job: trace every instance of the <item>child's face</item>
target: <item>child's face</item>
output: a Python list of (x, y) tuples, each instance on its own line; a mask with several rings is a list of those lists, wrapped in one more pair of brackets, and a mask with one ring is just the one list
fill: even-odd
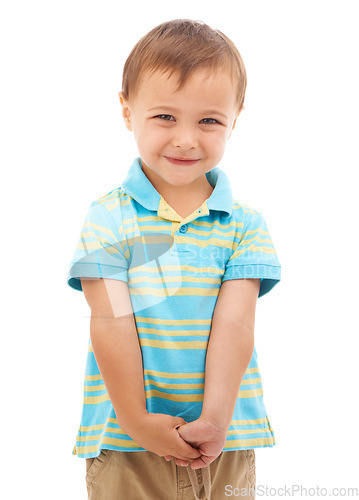
[(178, 83), (174, 74), (169, 80), (167, 74), (156, 72), (143, 78), (136, 97), (130, 101), (125, 101), (121, 93), (119, 94), (126, 126), (129, 130), (133, 131), (142, 163), (169, 184), (176, 186), (184, 186), (190, 184), (212, 169), (218, 164), (224, 153), (226, 142), (230, 135), (238, 116), (235, 99), (235, 92), (229, 72), (200, 69), (192, 74), (180, 91), (175, 91)]

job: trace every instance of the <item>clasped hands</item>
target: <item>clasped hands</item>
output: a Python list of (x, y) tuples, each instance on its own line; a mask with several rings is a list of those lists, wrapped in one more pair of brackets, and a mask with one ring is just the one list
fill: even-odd
[(227, 430), (218, 428), (213, 424), (207, 421), (201, 416), (195, 421), (188, 423), (182, 418), (160, 413), (146, 413), (137, 424), (130, 436), (142, 447), (163, 457), (169, 462), (173, 456), (177, 465), (186, 466), (191, 461), (191, 469), (197, 469), (209, 465), (223, 450), (226, 440)]

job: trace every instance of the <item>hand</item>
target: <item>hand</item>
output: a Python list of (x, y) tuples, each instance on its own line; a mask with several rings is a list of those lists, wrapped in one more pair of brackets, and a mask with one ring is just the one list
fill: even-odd
[[(226, 440), (227, 430), (219, 428), (200, 417), (197, 420), (180, 426), (178, 430), (179, 435), (188, 443), (197, 448), (202, 455), (191, 462), (191, 469), (196, 469), (207, 466), (218, 457), (223, 450)], [(165, 455), (165, 460), (170, 461), (172, 457), (169, 455)], [(185, 465), (179, 461), (175, 458), (176, 465)]]
[(130, 436), (139, 446), (160, 456), (172, 455), (178, 459), (184, 461), (188, 461), (200, 457), (201, 453), (186, 442), (177, 431), (177, 427), (187, 423), (182, 417), (174, 417), (170, 415), (158, 413), (147, 413), (137, 421), (132, 431), (127, 432)]

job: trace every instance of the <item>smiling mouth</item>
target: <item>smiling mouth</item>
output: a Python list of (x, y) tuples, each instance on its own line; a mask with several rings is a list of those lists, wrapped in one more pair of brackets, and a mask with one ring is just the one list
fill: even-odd
[(191, 159), (177, 158), (169, 157), (165, 156), (166, 159), (173, 164), (180, 165), (189, 166), (194, 164), (200, 160), (198, 159)]

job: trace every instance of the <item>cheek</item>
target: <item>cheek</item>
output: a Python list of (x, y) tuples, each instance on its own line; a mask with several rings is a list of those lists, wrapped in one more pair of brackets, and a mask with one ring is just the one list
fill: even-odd
[(137, 140), (140, 141), (144, 145), (151, 147), (165, 143), (168, 139), (168, 134), (165, 129), (162, 129), (158, 127), (143, 127), (137, 135)]
[(212, 150), (213, 151), (219, 150), (217, 151), (219, 151), (224, 149), (226, 145), (226, 141), (227, 137), (225, 132), (217, 134), (208, 134), (208, 136), (206, 136), (206, 142), (207, 148)]

